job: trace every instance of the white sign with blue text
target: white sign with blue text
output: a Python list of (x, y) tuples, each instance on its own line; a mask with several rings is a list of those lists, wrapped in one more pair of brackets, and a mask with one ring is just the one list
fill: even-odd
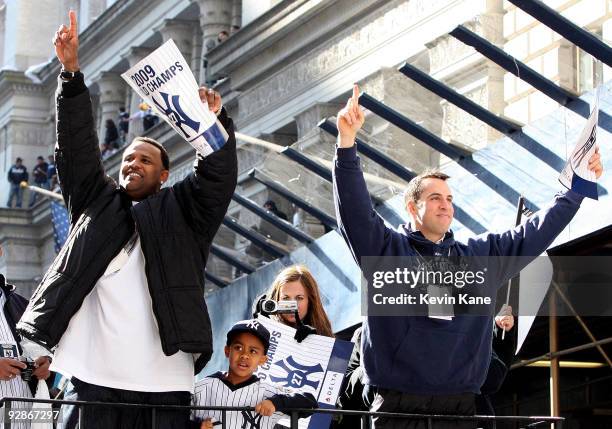
[(122, 78), (183, 138), (201, 154), (206, 156), (221, 148), (228, 139), (228, 134), (216, 117), (200, 99), (198, 92), (198, 85), (184, 58), (172, 40), (168, 41), (123, 74)]
[[(271, 335), (267, 363), (260, 367), (256, 375), (267, 382), (297, 391), (311, 394), (317, 399), (319, 408), (334, 408), (353, 348), (353, 343), (319, 335), (310, 335), (300, 343), (294, 340), (295, 330), (291, 327), (265, 317), (257, 318), (269, 331)], [(300, 419), (299, 424), (300, 429), (328, 429), (332, 418), (330, 414), (315, 414), (308, 419)], [(289, 426), (288, 419), (280, 424)]]
[(586, 197), (598, 200), (597, 184), (597, 180), (594, 172), (588, 169), (589, 160), (595, 152), (597, 145), (598, 103), (597, 97), (594, 107), (582, 131), (578, 141), (565, 167), (561, 173), (559, 180), (565, 187)]

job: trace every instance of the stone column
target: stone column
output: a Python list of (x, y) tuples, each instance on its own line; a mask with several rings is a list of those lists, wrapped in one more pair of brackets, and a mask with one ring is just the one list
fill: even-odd
[[(68, 10), (73, 10), (77, 13), (77, 17), (79, 21), (79, 27), (82, 19), (85, 19), (85, 17), (81, 17), (81, 10), (80, 6), (81, 0), (60, 0), (58, 8), (59, 10), (58, 16), (59, 16), (61, 23), (65, 23), (67, 26), (68, 14)], [(83, 31), (80, 27), (79, 31)]]
[[(121, 56), (128, 61), (129, 68), (133, 67), (137, 63), (151, 53), (152, 49), (136, 46), (131, 48)], [(125, 141), (129, 144), (133, 139), (135, 137), (143, 133), (143, 126), (141, 120), (130, 120), (128, 134)], [(141, 99), (135, 91), (130, 88), (128, 89), (131, 93), (130, 104), (131, 105), (127, 106), (130, 116), (136, 114), (139, 110), (139, 104), (141, 103)]]
[[(612, 20), (608, 19), (602, 23), (602, 40), (609, 44), (612, 39)], [(612, 68), (604, 66), (603, 71), (602, 82), (608, 82), (612, 77)]]
[[(58, 28), (59, 20), (58, 16), (57, 1), (41, 0), (35, 2), (29, 1), (2, 1), (4, 12), (3, 24), (6, 36), (4, 40), (2, 65), (5, 69), (26, 71), (30, 66), (45, 62), (54, 55), (53, 47), (50, 42), (51, 37)], [(65, 20), (68, 16), (64, 15), (61, 17)]]
[(343, 106), (342, 104), (332, 103), (317, 103), (306, 109), (296, 116), (295, 119), (297, 127), (297, 138), (300, 140), (313, 133), (319, 133), (318, 123), (323, 119), (329, 117), (335, 117), (339, 111)]
[(100, 120), (100, 124), (98, 124), (100, 142), (103, 142), (105, 131), (105, 123), (107, 119), (112, 119), (116, 126), (119, 109), (123, 104), (125, 100), (125, 89), (126, 85), (119, 73), (111, 72), (102, 72), (98, 81), (100, 97), (100, 107), (101, 111)]
[(5, 25), (6, 17), (6, 5), (4, 4), (0, 6), (0, 64), (4, 65), (5, 63), (4, 57), (5, 43), (6, 23)]
[(84, 30), (87, 27), (99, 16), (103, 13), (106, 8), (106, 0), (80, 0), (80, 14), (79, 19), (80, 31)]
[(576, 59), (576, 47), (570, 42), (563, 38), (561, 38), (559, 42), (558, 55), (558, 65), (559, 85), (563, 88), (574, 93), (578, 91), (577, 83), (578, 79), (576, 67), (575, 63)]
[(193, 21), (176, 19), (166, 19), (154, 29), (160, 32), (164, 43), (170, 39), (174, 41), (179, 50), (185, 58), (187, 65), (191, 63), (193, 47), (193, 36), (194, 30), (197, 26), (197, 22)]
[[(505, 70), (491, 61), (486, 61), (486, 68), (487, 77), (486, 90), (486, 95), (487, 109), (497, 115), (502, 115), (506, 106), (504, 94), (504, 80)], [(503, 28), (504, 23), (503, 19), (505, 12), (502, 0), (486, 0), (486, 11), (482, 18), (483, 31), (485, 38), (503, 50), (505, 40)], [(487, 143), (493, 143), (503, 135), (492, 127), (487, 127), (486, 136)]]
[[(225, 30), (229, 32), (232, 20), (233, 2), (225, 0), (194, 0), (199, 5), (200, 11), (200, 24), (202, 31), (202, 65), (207, 51), (215, 47), (217, 43), (217, 36), (221, 31)], [(207, 79), (205, 66), (201, 68), (199, 82), (204, 83)]]
[[(234, 27), (241, 27), (242, 25), (242, 0), (233, 0), (232, 9), (232, 15), (231, 26)], [(229, 32), (232, 33), (236, 30)]]
[(201, 29), (198, 25), (193, 31), (192, 40), (191, 69), (196, 79), (199, 79), (202, 66), (202, 33)]
[[(428, 63), (418, 67), (469, 99), (496, 114), (503, 114), (506, 105), (504, 97), (504, 77), (505, 71), (495, 64), (479, 56), (477, 60), (470, 60), (474, 50), (453, 37), (444, 35), (427, 44)], [(441, 130), (439, 135), (446, 141), (458, 143), (474, 149), (479, 149), (500, 138), (500, 133), (453, 104), (430, 93), (430, 99), (439, 101), (442, 108)], [(488, 2), (487, 13), (481, 15), (478, 20), (473, 20), (464, 24), (469, 29), (481, 35), (497, 45), (503, 47), (503, 31), (502, 24), (504, 12), (500, 1), (492, 0)]]
[[(392, 68), (383, 68), (360, 83), (360, 89), (424, 127), (436, 135), (440, 135), (442, 114), (439, 99), (432, 97), (431, 93)], [(406, 132), (390, 124), (385, 120), (376, 115), (368, 115), (364, 128), (364, 132), (370, 135), (371, 144), (375, 147), (413, 171), (419, 173), (427, 167), (438, 167), (440, 160), (440, 154)], [(372, 168), (368, 168), (370, 173), (377, 174), (378, 165), (370, 162)], [(422, 64), (415, 64), (419, 68), (423, 69)]]

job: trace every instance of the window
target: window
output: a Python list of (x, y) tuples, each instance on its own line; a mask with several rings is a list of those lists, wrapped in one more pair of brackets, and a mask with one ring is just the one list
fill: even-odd
[[(588, 53), (577, 47), (576, 50), (577, 55), (576, 60), (577, 91), (581, 94), (591, 90), (603, 83), (603, 63)], [(601, 29), (592, 32), (597, 38), (602, 39), (602, 34)]]

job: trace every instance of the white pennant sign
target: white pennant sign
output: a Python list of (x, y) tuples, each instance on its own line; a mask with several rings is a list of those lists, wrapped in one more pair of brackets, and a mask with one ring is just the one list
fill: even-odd
[(594, 172), (588, 169), (589, 160), (596, 150), (596, 141), (598, 117), (598, 98), (596, 98), (595, 105), (591, 113), (576, 145), (558, 180), (567, 188), (586, 197), (597, 200), (598, 198), (596, 177)]
[(168, 41), (123, 74), (122, 78), (180, 135), (202, 155), (206, 156), (221, 148), (228, 139), (228, 134), (216, 117), (200, 99), (198, 92), (198, 85), (184, 58), (172, 40)]

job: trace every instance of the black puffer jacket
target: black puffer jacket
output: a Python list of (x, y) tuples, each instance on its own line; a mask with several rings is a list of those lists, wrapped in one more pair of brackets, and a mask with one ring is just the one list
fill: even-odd
[(195, 365), (196, 374), (204, 367), (212, 353), (212, 338), (210, 322), (204, 298), (204, 269), (210, 246), (225, 214), (235, 188), (237, 179), (236, 147), (232, 121), (223, 110), (219, 119), (231, 137), (223, 148), (205, 158), (197, 156), (193, 172), (184, 179), (133, 206), (130, 199), (103, 170), (93, 118), (90, 97), (81, 77), (59, 86), (57, 97), (57, 142), (55, 156), (62, 192), (71, 217), (71, 230), (67, 241), (39, 285), (18, 325), (21, 335), (50, 349), (57, 345), (72, 318), (114, 257), (127, 242), (137, 227), (145, 262), (145, 269), (164, 354), (171, 355), (179, 351), (201, 354)]

